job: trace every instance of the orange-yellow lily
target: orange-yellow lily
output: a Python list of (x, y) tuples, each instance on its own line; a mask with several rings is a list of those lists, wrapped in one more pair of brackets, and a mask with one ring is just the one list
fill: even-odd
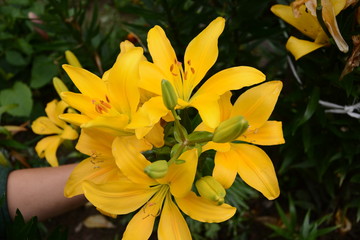
[(32, 129), (34, 133), (41, 135), (47, 135), (54, 134), (51, 136), (46, 137), (39, 141), (35, 147), (36, 152), (41, 158), (45, 157), (49, 164), (54, 167), (59, 165), (58, 160), (56, 156), (56, 152), (60, 144), (65, 140), (74, 140), (78, 138), (78, 132), (65, 122), (59, 119), (58, 116), (63, 113), (68, 106), (64, 101), (53, 100), (46, 106), (45, 110), (47, 117), (43, 116), (36, 119), (32, 124)]
[[(287, 42), (286, 47), (294, 56), (296, 60), (309, 53), (330, 44), (329, 36), (325, 33), (318, 20), (316, 14), (317, 0), (297, 0), (292, 3), (292, 6), (278, 4), (271, 7), (272, 12), (283, 20), (296, 28), (313, 41), (303, 40), (297, 38), (293, 36), (290, 37)], [(345, 0), (321, 0), (322, 10), (322, 17), (327, 29), (341, 52), (348, 52), (348, 47), (339, 30), (335, 16), (348, 6), (347, 1)]]
[(218, 39), (224, 28), (225, 22), (225, 18), (219, 17), (214, 20), (197, 36), (188, 45), (185, 52), (183, 65), (178, 59), (173, 48), (164, 31), (160, 26), (156, 26), (151, 29), (148, 34), (148, 48), (152, 58), (153, 62), (144, 61), (140, 63), (140, 79), (139, 86), (156, 95), (152, 99), (153, 103), (147, 108), (152, 109), (166, 109), (161, 102), (161, 82), (163, 79), (167, 80), (174, 86), (178, 100), (178, 104), (177, 108), (183, 108), (191, 106), (196, 108), (205, 123), (212, 127), (216, 126), (220, 120), (220, 112), (218, 104), (219, 96), (225, 92), (233, 89), (237, 89), (259, 83), (265, 80), (265, 75), (255, 68), (242, 66), (229, 68), (219, 72), (211, 77), (195, 92), (193, 92), (195, 88), (202, 80), (208, 71), (216, 61), (218, 54)]
[[(270, 81), (249, 89), (240, 96), (232, 106), (230, 100), (231, 94), (229, 91), (220, 98), (220, 105), (222, 114), (221, 117), (222, 121), (235, 116), (243, 116), (248, 122), (249, 126), (246, 132), (236, 139), (241, 143), (220, 143), (210, 142), (202, 148), (204, 151), (208, 149), (214, 149), (217, 151), (215, 157), (215, 166), (213, 172), (214, 178), (220, 182), (225, 188), (229, 188), (234, 181), (237, 173), (249, 185), (259, 191), (270, 200), (278, 197), (280, 192), (277, 179), (272, 162), (265, 152), (255, 145), (274, 145), (284, 143), (281, 122), (268, 120), (273, 110), (282, 87), (281, 81)], [(202, 123), (195, 131), (204, 131), (214, 132), (214, 129), (208, 128)]]
[[(171, 164), (166, 176), (160, 179), (152, 179), (144, 172), (144, 168), (151, 163), (139, 152), (150, 148), (144, 141), (143, 144), (133, 144), (134, 137), (118, 138), (113, 142), (113, 154), (119, 167), (123, 173), (129, 180), (121, 180), (99, 184), (88, 182), (83, 182), (83, 188), (86, 198), (98, 208), (108, 213), (116, 215), (129, 213), (141, 208), (134, 216), (128, 225), (122, 239), (138, 240), (136, 239), (148, 239), (151, 235), (156, 217), (160, 216), (158, 231), (158, 239), (191, 239), (191, 235), (186, 223), (178, 208), (194, 219), (205, 222), (219, 222), (224, 221), (232, 217), (237, 209), (227, 204), (223, 204), (219, 206), (210, 201), (197, 196), (191, 190), (196, 171), (197, 161), (197, 149), (188, 150), (179, 157), (186, 162), (182, 164)], [(138, 230), (139, 226), (141, 226), (141, 231)]]

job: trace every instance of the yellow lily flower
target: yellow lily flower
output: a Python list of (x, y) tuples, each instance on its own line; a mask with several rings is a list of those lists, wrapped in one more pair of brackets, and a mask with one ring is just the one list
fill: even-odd
[(183, 108), (191, 106), (196, 108), (205, 123), (212, 127), (218, 125), (220, 118), (220, 111), (217, 103), (220, 95), (227, 91), (244, 87), (259, 83), (265, 80), (265, 75), (256, 69), (251, 67), (242, 66), (229, 68), (219, 72), (211, 77), (201, 86), (197, 92), (193, 92), (194, 88), (200, 83), (208, 71), (216, 61), (218, 54), (218, 39), (224, 28), (225, 22), (225, 18), (219, 17), (214, 20), (196, 37), (190, 42), (186, 49), (184, 59), (184, 66), (179, 62), (177, 58), (174, 50), (163, 29), (158, 26), (153, 27), (148, 34), (148, 48), (154, 63), (143, 61), (140, 64), (140, 79), (139, 86), (157, 96), (152, 98), (153, 102), (148, 104), (149, 111), (154, 108), (159, 111), (167, 108), (161, 103), (161, 81), (164, 79), (169, 81), (175, 89), (178, 100), (178, 104), (177, 108)]
[[(320, 24), (316, 16), (316, 7), (317, 5), (316, 0), (310, 0), (306, 1), (300, 0), (302, 1), (294, 1), (292, 6), (278, 4), (271, 7), (272, 12), (283, 20), (296, 28), (309, 38), (313, 39), (313, 41), (302, 40), (292, 36), (288, 40), (285, 47), (290, 51), (295, 58), (297, 60), (303, 56), (322, 47), (329, 45), (330, 41)], [(322, 8), (322, 16), (327, 29), (331, 35), (340, 51), (344, 52), (348, 52), (348, 47), (339, 30), (335, 16), (340, 13), (343, 9), (347, 7), (346, 0), (321, 0)]]
[[(283, 136), (282, 127), (282, 122), (268, 120), (273, 110), (282, 87), (281, 81), (270, 81), (249, 89), (240, 96), (232, 106), (230, 101), (231, 93), (227, 92), (220, 98), (221, 117), (222, 121), (235, 116), (242, 116), (249, 122), (249, 128), (239, 137), (235, 140), (242, 141), (241, 143), (221, 143), (209, 142), (203, 147), (203, 151), (210, 149), (214, 149), (217, 151), (214, 159), (215, 165), (213, 172), (213, 177), (222, 184), (225, 188), (229, 188), (234, 181), (237, 173), (249, 185), (259, 191), (270, 200), (278, 197), (280, 192), (276, 175), (272, 162), (265, 152), (252, 144), (263, 145), (273, 145), (285, 143)], [(203, 123), (197, 127), (196, 131), (205, 131), (214, 132), (215, 129), (208, 128)]]
[[(141, 208), (133, 217), (129, 223), (122, 238), (134, 240), (141, 239), (148, 239), (151, 235), (156, 217), (160, 216), (158, 231), (158, 239), (191, 239), (191, 234), (183, 217), (179, 210), (179, 208), (186, 214), (196, 220), (206, 222), (221, 222), (230, 218), (234, 215), (236, 208), (223, 204), (219, 206), (210, 201), (197, 196), (191, 190), (195, 175), (197, 163), (197, 150), (193, 149), (185, 152), (179, 157), (186, 162), (182, 164), (171, 164), (166, 176), (160, 179), (152, 179), (144, 172), (144, 168), (151, 164), (140, 152), (145, 150), (151, 148), (145, 141), (141, 144), (134, 145), (134, 140), (139, 141), (132, 137), (117, 137), (113, 143), (113, 153), (116, 162), (123, 173), (131, 182), (121, 180), (100, 184), (95, 184), (91, 182), (83, 182), (83, 188), (86, 198), (98, 208), (108, 213), (117, 215), (129, 213)], [(141, 226), (141, 231), (138, 230), (139, 226)], [(172, 200), (172, 196), (176, 203)]]
[(156, 142), (151, 142), (157, 146), (161, 146), (163, 143), (161, 139), (161, 126), (157, 123), (161, 117), (167, 113), (166, 111), (154, 112), (150, 115), (150, 119), (147, 115), (143, 118), (137, 118), (138, 128), (136, 129), (128, 127), (133, 119), (134, 114), (138, 111), (145, 111), (140, 104), (141, 95), (137, 85), (139, 78), (139, 73), (138, 68), (139, 62), (143, 60), (143, 48), (135, 47), (130, 42), (123, 42), (120, 46), (122, 50), (117, 59), (114, 65), (109, 71), (105, 72), (102, 79), (84, 69), (68, 65), (64, 65), (63, 67), (81, 93), (63, 92), (61, 95), (63, 100), (71, 106), (81, 112), (81, 114), (71, 113), (61, 115), (60, 118), (68, 122), (78, 125), (82, 128), (97, 128), (117, 136), (124, 136), (137, 134), (140, 138), (147, 134), (154, 136), (150, 131), (154, 131), (160, 135), (156, 138)]
[(41, 135), (45, 135), (54, 134), (54, 135), (46, 137), (39, 141), (35, 147), (35, 149), (40, 158), (45, 157), (49, 164), (54, 167), (59, 165), (56, 155), (56, 152), (60, 144), (65, 140), (74, 140), (78, 138), (78, 134), (77, 131), (63, 121), (58, 118), (58, 115), (63, 113), (68, 106), (65, 102), (61, 101), (54, 100), (46, 105), (45, 111), (48, 117), (43, 116), (36, 119), (32, 124), (32, 129), (34, 133)]

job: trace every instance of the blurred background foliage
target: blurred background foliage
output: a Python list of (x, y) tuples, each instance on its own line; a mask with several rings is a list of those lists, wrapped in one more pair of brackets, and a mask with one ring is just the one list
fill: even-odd
[[(47, 103), (58, 96), (52, 84), (53, 77), (60, 77), (72, 91), (77, 91), (60, 66), (66, 62), (64, 52), (69, 49), (77, 56), (84, 68), (99, 75), (111, 67), (119, 51), (119, 43), (126, 39), (146, 49), (146, 33), (155, 24), (163, 27), (181, 60), (188, 42), (195, 36), (212, 20), (219, 16), (227, 18), (225, 29), (219, 40), (219, 58), (209, 75), (222, 69), (238, 65), (252, 66), (264, 72), (269, 80), (283, 80), (284, 87), (272, 117), (283, 122), (286, 143), (281, 146), (264, 147), (265, 151), (271, 156), (277, 172), (281, 191), (280, 197), (274, 201), (267, 200), (238, 179), (233, 187), (229, 189), (226, 201), (239, 208), (235, 217), (221, 224), (206, 224), (187, 219), (195, 239), (326, 239), (360, 239), (360, 122), (354, 115), (329, 113), (318, 101), (326, 101), (348, 107), (360, 101), (360, 70), (356, 67), (341, 80), (340, 76), (354, 48), (351, 37), (359, 34), (357, 5), (342, 11), (337, 17), (340, 30), (351, 50), (346, 54), (340, 52), (335, 45), (320, 49), (296, 61), (284, 48), (288, 35), (299, 35), (297, 30), (283, 22), (270, 12), (270, 6), (279, 3), (288, 4), (292, 1), (210, 0), (199, 1), (191, 0), (110, 0), (106, 1), (76, 0), (2, 0), (0, 4), (0, 159), (1, 165), (11, 165), (16, 168), (46, 166), (45, 160), (38, 158), (33, 149), (35, 144), (41, 137), (34, 134), (29, 127), (32, 121), (45, 113), (44, 109)], [(80, 158), (70, 142), (58, 152), (61, 163), (67, 163)], [(50, 234), (45, 225), (32, 220), (28, 228), (37, 227), (44, 238), (53, 239), (66, 239), (63, 234)], [(113, 230), (108, 239), (118, 239), (123, 228)], [(128, 218), (112, 220), (121, 226)], [(13, 223), (26, 228), (26, 223), (19, 220)], [(19, 128), (8, 128), (9, 124)], [(75, 236), (69, 233), (69, 239)]]

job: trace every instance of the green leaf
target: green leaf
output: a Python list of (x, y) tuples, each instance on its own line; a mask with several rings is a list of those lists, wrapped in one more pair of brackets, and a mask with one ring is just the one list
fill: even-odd
[(11, 50), (9, 50), (5, 52), (5, 57), (6, 61), (12, 65), (17, 66), (23, 66), (27, 64), (27, 59), (22, 56), (19, 52)]
[(8, 113), (14, 116), (23, 117), (27, 117), (30, 115), (32, 108), (33, 104), (32, 95), (30, 90), (28, 86), (23, 83), (19, 82), (16, 82), (13, 87), (14, 88), (8, 89), (6, 89), (0, 92), (0, 105), (4, 106), (9, 105), (16, 105), (16, 107), (14, 108), (7, 109)]
[(57, 74), (57, 68), (56, 66), (50, 58), (45, 56), (37, 56), (39, 57), (35, 58), (31, 73), (31, 77), (30, 86), (33, 88), (39, 88), (45, 85), (50, 82), (51, 82), (52, 78)]

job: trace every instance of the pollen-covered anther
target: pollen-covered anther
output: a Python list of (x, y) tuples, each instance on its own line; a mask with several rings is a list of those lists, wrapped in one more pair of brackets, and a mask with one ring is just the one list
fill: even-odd
[(95, 100), (92, 100), (92, 104), (96, 105), (95, 106), (95, 111), (101, 114), (105, 112), (105, 113), (109, 112), (110, 108), (111, 110), (111, 105), (108, 103), (102, 100), (99, 101), (99, 102)]
[(176, 76), (179, 75), (173, 72), (175, 66), (173, 65), (175, 64), (171, 64), (170, 69), (170, 71), (173, 76)]

